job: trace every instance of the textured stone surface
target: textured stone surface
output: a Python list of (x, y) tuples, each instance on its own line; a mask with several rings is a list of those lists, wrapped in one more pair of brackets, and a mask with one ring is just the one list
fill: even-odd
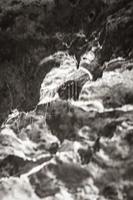
[[(104, 4), (99, 1), (77, 1), (69, 0), (49, 1), (45, 0), (41, 1), (32, 0), (27, 2), (26, 0), (14, 1), (2, 0), (0, 4), (0, 81), (0, 120), (3, 122), (0, 128), (0, 199), (5, 200), (42, 200), (133, 200), (133, 160), (132, 156), (133, 130), (133, 91), (132, 30), (132, 26), (133, 4), (131, 0), (108, 1), (104, 1), (107, 5), (106, 10)], [(25, 112), (28, 108), (32, 111)], [(10, 112), (7, 118), (4, 116)]]
[(20, 110), (25, 110), (25, 111), (33, 109), (39, 99), (39, 92), (42, 81), (45, 76), (54, 66), (46, 65), (41, 68), (39, 64), (41, 59), (54, 53), (60, 50), (71, 50), (71, 41), (78, 41), (74, 44), (74, 49), (70, 53), (75, 54), (75, 50), (81, 52), (80, 47), (84, 45), (86, 36), (82, 40), (82, 37), (76, 37), (80, 29), (85, 30), (92, 26), (93, 22), (102, 9), (103, 5), (102, 1), (100, 0), (98, 4), (91, 0), (77, 1), (76, 5), (73, 1), (65, 0), (58, 0), (60, 1), (52, 0), (40, 0), (42, 1), (34, 0), (27, 1), (25, 0), (2, 0), (0, 3), (0, 111), (0, 123), (2, 123), (6, 116), (16, 107)]
[(73, 98), (74, 99), (78, 99), (79, 94), (83, 86), (87, 81), (92, 79), (92, 76), (90, 72), (86, 69), (81, 66), (77, 71), (76, 60), (76, 59), (68, 54), (68, 52), (59, 52), (41, 61), (42, 66), (45, 62), (47, 65), (49, 61), (52, 61), (60, 63), (59, 67), (56, 67), (51, 70), (46, 76), (43, 81), (41, 85), (40, 96), (40, 100), (39, 104), (45, 104), (53, 100), (61, 98), (62, 99), (69, 99)]
[(132, 91), (133, 85), (133, 77), (132, 79), (133, 74), (133, 70), (129, 71), (128, 70), (120, 73), (118, 72), (107, 72), (103, 73), (103, 75), (101, 79), (99, 79), (95, 82), (88, 82), (84, 85), (79, 98), (81, 100), (87, 101), (92, 100), (97, 100), (101, 101), (106, 108), (111, 108), (120, 107), (123, 105), (128, 104), (132, 104), (133, 100), (133, 95)]

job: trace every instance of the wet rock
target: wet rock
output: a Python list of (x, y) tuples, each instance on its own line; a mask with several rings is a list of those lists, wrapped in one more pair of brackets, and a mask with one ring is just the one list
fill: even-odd
[(96, 100), (96, 99), (102, 102), (105, 108), (113, 108), (120, 107), (126, 104), (132, 104), (132, 83), (133, 85), (132, 79), (132, 75), (133, 71), (132, 70), (130, 71), (127, 70), (122, 73), (116, 72), (108, 72), (104, 73), (102, 78), (97, 80), (96, 82), (89, 82), (85, 84), (83, 88), (79, 97), (80, 100), (88, 101), (91, 100)]
[[(0, 64), (1, 67), (0, 72), (0, 77), (1, 81), (0, 86), (1, 99), (0, 104), (0, 108), (1, 112), (0, 117), (0, 123), (2, 123), (6, 116), (16, 107), (20, 110), (28, 111), (33, 109), (39, 100), (39, 94), (40, 86), (45, 76), (54, 66), (52, 65), (48, 65), (43, 68), (39, 64), (42, 59), (60, 50), (69, 50), (69, 46), (72, 38), (75, 38), (75, 34), (81, 29), (87, 30), (88, 26), (92, 26), (94, 21), (101, 11), (104, 6), (102, 1), (95, 2), (91, 0), (74, 3), (68, 0), (62, 1), (57, 1), (53, 0), (49, 1), (40, 1), (34, 0), (27, 2), (24, 0), (17, 0), (3, 1), (0, 2)], [(81, 44), (77, 44), (79, 50), (80, 48)]]
[[(132, 169), (132, 159), (130, 154), (132, 151), (132, 147), (129, 147), (129, 145), (126, 139), (126, 138), (128, 134), (128, 130), (132, 130), (132, 118), (129, 117), (132, 112), (131, 113), (120, 115), (118, 119), (122, 119), (121, 123), (118, 124), (115, 129), (113, 137), (109, 139), (102, 137), (100, 141), (100, 151), (95, 153), (97, 154), (93, 154), (94, 156), (88, 165), (89, 169), (90, 169), (95, 180), (96, 185), (97, 185), (101, 192), (100, 193), (106, 198), (128, 199), (129, 198), (124, 195), (129, 195), (124, 192), (127, 182), (127, 178), (128, 180), (129, 188), (131, 188), (132, 182), (130, 178), (126, 176), (130, 170), (130, 166)], [(99, 180), (102, 179), (102, 181)], [(97, 171), (98, 173), (95, 172)]]
[(59, 146), (59, 142), (57, 138), (51, 134), (51, 133), (47, 126), (46, 121), (44, 116), (40, 115), (36, 115), (35, 112), (28, 112), (30, 113), (20, 112), (20, 113), (16, 111), (16, 112), (11, 115), (7, 120), (5, 124), (3, 124), (3, 129), (4, 133), (7, 129), (7, 133), (8, 135), (8, 130), (10, 131), (14, 131), (15, 135), (16, 133), (16, 138), (25, 144), (25, 142), (33, 143), (36, 149), (37, 148), (41, 150), (41, 151), (45, 150), (53, 152), (57, 150)]
[(27, 178), (23, 179), (13, 178), (9, 178), (11, 179), (4, 179), (0, 181), (0, 195), (2, 200), (7, 200), (5, 199), (14, 200), (23, 200), (21, 199), (29, 200), (33, 199), (34, 200), (39, 200), (39, 199), (35, 193), (34, 193), (33, 189), (30, 184)]
[(49, 59), (53, 59), (53, 58), (59, 62), (59, 67), (57, 68), (52, 69), (46, 76), (43, 81), (41, 85), (40, 96), (40, 100), (39, 105), (48, 103), (56, 99), (59, 99), (59, 97), (62, 99), (70, 99), (72, 98), (76, 100), (78, 97), (82, 87), (85, 83), (88, 80), (92, 80), (90, 72), (83, 68), (82, 67), (77, 70), (76, 62), (75, 58), (71, 56), (66, 52), (59, 52), (54, 55), (48, 58), (46, 58), (41, 62), (48, 62)]
[[(113, 1), (109, 1), (110, 6), (109, 7), (108, 11), (102, 14), (102, 18), (101, 16), (96, 23), (98, 27), (98, 23), (102, 24), (101, 38), (100, 39), (103, 46), (102, 50), (101, 51), (101, 57), (102, 65), (104, 61), (108, 61), (112, 58), (120, 57), (127, 58), (132, 58), (132, 56), (130, 57), (132, 50), (132, 37), (131, 39), (132, 31), (132, 27), (131, 29), (133, 10), (133, 5), (131, 1), (120, 0), (119, 2), (115, 2), (111, 3)], [(119, 18), (119, 20), (115, 20)]]
[[(112, 123), (112, 118), (108, 120), (107, 116), (101, 113), (101, 114), (96, 110), (93, 107), (93, 103), (94, 103), (95, 106), (95, 102), (94, 102), (90, 104), (90, 110), (86, 111), (82, 105), (80, 107), (79, 105), (75, 106), (75, 102), (74, 104), (70, 102), (64, 101), (55, 101), (50, 104), (47, 108), (46, 120), (50, 129), (54, 135), (55, 135), (62, 141), (65, 139), (74, 140), (78, 137), (85, 138), (85, 135), (82, 134), (82, 137), (78, 132), (83, 126), (87, 126), (91, 129), (88, 132), (89, 135), (92, 132), (94, 139), (97, 134), (102, 130), (106, 129), (107, 124)], [(107, 131), (102, 131), (105, 132)]]
[(44, 79), (41, 85), (40, 96), (40, 100), (39, 104), (44, 104), (50, 102), (55, 99), (58, 98), (58, 94), (57, 91), (60, 86), (66, 81), (70, 79), (71, 80), (69, 77), (70, 77), (75, 73), (76, 69), (76, 61), (73, 57), (69, 56), (67, 52), (59, 52), (54, 56), (59, 60), (60, 66), (59, 64), (59, 68), (55, 68), (48, 73)]
[(0, 161), (0, 176), (1, 178), (5, 177), (9, 177), (11, 176), (15, 177), (19, 177), (23, 174), (28, 173), (28, 171), (29, 171), (35, 167), (47, 161), (48, 160), (50, 160), (51, 156), (47, 154), (48, 155), (40, 156), (40, 158), (32, 159), (33, 158), (26, 159), (26, 158), (24, 159), (20, 157), (13, 155), (9, 155), (4, 159)]
[(62, 195), (63, 190), (67, 192), (65, 193), (69, 196), (73, 197), (72, 199), (75, 199), (76, 197), (74, 198), (74, 192), (78, 191), (78, 188), (82, 190), (83, 192), (83, 186), (85, 182), (89, 182), (88, 179), (89, 175), (90, 177), (88, 170), (87, 170), (83, 168), (79, 165), (73, 163), (73, 164), (69, 162), (64, 162), (62, 158), (60, 157), (59, 159), (57, 155), (56, 160), (55, 160), (50, 163), (35, 174), (32, 174), (30, 177), (30, 181), (33, 186), (34, 186), (35, 190), (35, 191), (38, 195), (38, 196), (42, 198), (48, 196), (58, 196), (59, 194)]
[(89, 80), (91, 81), (91, 74), (88, 73), (90, 72), (86, 70), (83, 68), (78, 69), (80, 70), (75, 71), (75, 73), (69, 78), (71, 79), (65, 82), (65, 83), (60, 86), (57, 92), (58, 92), (60, 98), (64, 100), (71, 99), (77, 100), (81, 91), (81, 90), (86, 81)]
[(117, 71), (122, 72), (126, 70), (132, 70), (133, 65), (132, 60), (133, 59), (129, 60), (126, 60), (120, 57), (118, 57), (118, 58), (110, 60), (109, 62), (105, 62), (104, 64), (105, 66), (105, 70), (103, 71)]
[(52, 155), (55, 154), (60, 145), (59, 141), (56, 137), (52, 135), (50, 131), (47, 127), (46, 123), (43, 116), (37, 116), (34, 112), (28, 113), (23, 113), (25, 112), (20, 113), (16, 111), (13, 111), (15, 112), (11, 115), (10, 115), (5, 124), (4, 123), (0, 132), (0, 165), (1, 171), (0, 176), (2, 177), (13, 176), (19, 176), (24, 173), (28, 172), (30, 170), (34, 167), (50, 159), (51, 159)]
[(18, 156), (17, 155), (23, 158), (24, 159), (27, 155), (27, 157), (31, 155), (35, 155), (34, 154), (36, 150), (36, 146), (33, 142), (29, 141), (26, 141), (24, 142), (19, 139), (11, 129), (6, 129), (8, 128), (4, 129), (0, 132), (0, 138), (1, 142), (0, 144), (1, 148), (0, 155), (1, 153), (1, 158), (3, 158), (8, 155), (14, 155)]
[[(1, 56), (0, 61), (2, 66), (0, 70), (1, 113), (1, 117), (5, 118), (5, 113), (11, 112), (12, 108), (25, 109), (32, 109), (32, 106), (37, 104), (39, 97), (39, 90), (41, 85), (40, 98), (39, 102), (34, 111), (28, 112), (21, 112), (16, 109), (8, 117), (1, 126), (0, 133), (0, 193), (1, 199), (19, 199), (74, 200), (86, 199), (91, 200), (105, 200), (109, 199), (128, 200), (132, 200), (133, 178), (132, 154), (133, 132), (133, 94), (132, 90), (133, 86), (132, 53), (132, 11), (133, 5), (131, 0), (127, 1), (123, 0), (101, 3), (101, 1), (73, 1), (69, 0), (61, 1), (41, 1), (39, 2), (35, 0), (28, 2), (24, 0), (16, 1), (11, 0), (0, 2), (0, 41), (1, 45), (0, 50)], [(108, 3), (108, 9), (103, 10)]]
[[(15, 165), (21, 176), (20, 181), (22, 180), (22, 177), (28, 177), (33, 188), (38, 198), (54, 199), (61, 199), (65, 193), (70, 199), (83, 199), (90, 195), (90, 199), (94, 199), (101, 198), (101, 199), (114, 198), (123, 199), (131, 196), (132, 168), (132, 158), (131, 154), (132, 150), (131, 140), (132, 136), (132, 107), (124, 107), (113, 110), (102, 112), (88, 112), (67, 101), (57, 101), (50, 104), (48, 107), (46, 116), (49, 127), (55, 135), (60, 131), (59, 125), (67, 123), (68, 127), (62, 126), (62, 135), (56, 135), (61, 141), (64, 140), (55, 156), (48, 159), (40, 160), (42, 161), (36, 160), (36, 162), (23, 160), (22, 157), (19, 161), (20, 164)], [(33, 117), (34, 115), (30, 113), (28, 119), (28, 114), (20, 118), (17, 116), (21, 122), (30, 121), (29, 118), (32, 118), (32, 124), (40, 122), (40, 116)], [(10, 170), (7, 170), (7, 175), (13, 174), (14, 176), (16, 171), (12, 171), (14, 164), (19, 160), (12, 156), (11, 155)], [(1, 169), (6, 169), (10, 156), (1, 161)], [(75, 128), (74, 132), (75, 136), (73, 140), (70, 130), (71, 127)], [(7, 126), (10, 126), (16, 118), (12, 118), (8, 121)], [(58, 123), (52, 124), (52, 119), (58, 117)], [(74, 116), (74, 122), (70, 127), (70, 121), (72, 124), (72, 116)], [(129, 183), (127, 188), (127, 179)], [(65, 140), (67, 137), (69, 141)], [(43, 126), (41, 126), (42, 130)], [(21, 132), (21, 125), (20, 130)]]
[(66, 99), (72, 99), (77, 100), (81, 91), (82, 87), (78, 82), (71, 80), (73, 81), (68, 81), (62, 85), (61, 86), (58, 90), (57, 92), (58, 92), (60, 98), (66, 100), (64, 99), (68, 100)]

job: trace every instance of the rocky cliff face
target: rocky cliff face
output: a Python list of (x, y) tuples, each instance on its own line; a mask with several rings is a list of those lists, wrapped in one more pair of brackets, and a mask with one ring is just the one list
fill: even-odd
[(75, 39), (79, 40), (79, 45), (76, 41), (76, 47), (72, 51), (73, 55), (75, 49), (80, 47), (80, 43), (84, 43), (85, 35), (84, 38), (76, 36), (80, 29), (84, 30), (91, 26), (96, 17), (100, 12), (103, 6), (102, 2), (98, 2), (99, 5), (92, 1), (73, 2), (68, 0), (58, 1), (50, 0), (52, 1), (40, 1), (34, 0), (30, 1), (20, 0), (12, 0), (8, 1), (1, 1), (0, 4), (0, 75), (1, 84), (0, 82), (1, 100), (0, 108), (1, 112), (0, 117), (1, 123), (6, 114), (16, 107), (23, 110), (29, 110), (34, 108), (38, 101), (39, 97), (39, 91), (41, 83), (47, 72), (54, 66), (45, 66), (45, 69), (39, 66), (41, 59), (57, 51), (70, 49), (71, 43)]
[(133, 4), (131, 0), (108, 1), (74, 0), (31, 0), (27, 2), (26, 0), (2, 0), (0, 3), (0, 122), (1, 126), (0, 131), (0, 196), (1, 200), (24, 200), (38, 200), (42, 199), (49, 200), (113, 200), (133, 200), (132, 152), (133, 120), (133, 51), (133, 41), (132, 37), (133, 33), (133, 27), (132, 23), (133, 15)]

